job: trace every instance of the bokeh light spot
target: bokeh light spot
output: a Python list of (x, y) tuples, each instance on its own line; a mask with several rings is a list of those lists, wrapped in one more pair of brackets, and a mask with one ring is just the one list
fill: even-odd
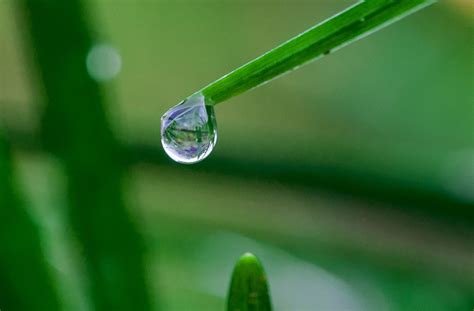
[(95, 80), (99, 82), (109, 81), (114, 78), (120, 73), (122, 65), (122, 60), (120, 55), (116, 48), (109, 44), (103, 43), (92, 46), (87, 55), (86, 62), (87, 70), (90, 76)]

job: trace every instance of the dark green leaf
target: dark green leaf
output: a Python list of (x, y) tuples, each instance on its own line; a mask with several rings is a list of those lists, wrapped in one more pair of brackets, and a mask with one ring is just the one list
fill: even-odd
[(26, 209), (20, 197), (19, 192), (16, 187), (11, 153), (7, 144), (0, 133), (0, 218), (1, 222), (0, 229), (0, 310), (60, 310), (60, 305), (58, 297), (49, 273), (49, 267), (42, 251), (38, 228)]

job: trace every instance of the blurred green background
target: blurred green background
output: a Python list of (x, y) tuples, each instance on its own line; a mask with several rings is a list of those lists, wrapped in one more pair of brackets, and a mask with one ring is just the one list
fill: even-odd
[[(216, 106), (219, 137), (214, 153), (203, 162), (189, 167), (173, 163), (162, 151), (159, 137), (160, 117), (170, 107), (213, 80), (353, 3), (355, 1), (227, 0), (162, 1), (158, 0), (108, 0), (68, 1), (49, 10), (61, 1), (0, 0), (0, 129), (9, 147), (0, 158), (13, 166), (3, 165), (5, 185), (0, 210), (24, 209), (31, 221), (21, 225), (32, 229), (32, 255), (39, 246), (61, 310), (94, 310), (113, 305), (111, 301), (146, 284), (153, 310), (223, 310), (233, 262), (244, 252), (251, 251), (261, 258), (268, 273), (275, 310), (471, 310), (474, 306), (474, 33), (473, 4), (469, 1), (442, 1), (379, 32), (251, 92)], [(2, 255), (13, 259), (0, 261), (0, 310), (11, 286), (20, 297), (26, 290), (23, 282), (14, 287), (1, 271), (24, 271), (14, 228), (21, 228), (16, 217), (2, 223)], [(105, 276), (106, 284), (118, 284), (101, 270), (104, 262), (117, 262), (116, 280), (130, 280), (130, 289), (104, 289), (94, 271)], [(94, 187), (109, 183), (97, 204)], [(40, 273), (28, 279), (32, 289), (41, 284)], [(49, 143), (56, 139), (65, 145), (63, 153)], [(69, 29), (78, 29), (78, 37), (68, 38)], [(101, 251), (115, 237), (116, 247)], [(150, 308), (145, 301), (137, 304), (137, 310)], [(104, 113), (115, 137), (109, 135)], [(43, 116), (59, 107), (54, 117)], [(100, 297), (108, 297), (108, 303), (100, 304)], [(53, 24), (56, 17), (65, 23)]]

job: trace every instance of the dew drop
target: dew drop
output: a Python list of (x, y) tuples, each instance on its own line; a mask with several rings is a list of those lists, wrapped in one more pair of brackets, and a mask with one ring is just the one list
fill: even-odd
[(191, 164), (198, 162), (206, 158), (212, 152), (217, 140), (217, 128), (215, 115), (213, 107), (205, 104), (205, 97), (201, 94), (195, 94), (168, 110), (161, 118), (161, 141), (164, 149), (168, 156), (178, 163)]

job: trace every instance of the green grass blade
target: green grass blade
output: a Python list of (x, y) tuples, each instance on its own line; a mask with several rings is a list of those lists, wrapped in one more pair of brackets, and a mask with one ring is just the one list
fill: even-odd
[(434, 0), (367, 0), (361, 1), (331, 18), (319, 24), (250, 62), (210, 84), (198, 92), (205, 96), (209, 105), (214, 105), (265, 83), (302, 65), (318, 58), (367, 35), (436, 1)]
[(87, 74), (85, 61), (88, 52), (93, 46), (92, 32), (89, 28), (84, 2), (80, 0), (19, 0), (19, 8), (23, 14), (30, 36), (47, 101), (42, 124), (43, 145), (62, 160), (68, 180), (68, 204), (71, 223), (81, 245), (81, 251), (88, 274), (87, 279), (95, 310), (151, 310), (151, 301), (148, 291), (144, 262), (144, 244), (133, 222), (122, 195), (122, 183), (124, 172), (118, 144), (111, 130), (106, 116), (104, 95), (99, 85)]
[(0, 134), (0, 219), (2, 223), (0, 227), (0, 310), (60, 310), (60, 304), (53, 281), (50, 276), (48, 264), (42, 252), (38, 227), (25, 208), (16, 187), (11, 153), (8, 145)]
[(268, 287), (267, 280), (263, 267), (257, 257), (250, 253), (246, 253), (240, 258), (235, 267), (233, 273), (230, 287), (228, 295), (228, 302), (227, 311), (270, 311), (272, 310)]

